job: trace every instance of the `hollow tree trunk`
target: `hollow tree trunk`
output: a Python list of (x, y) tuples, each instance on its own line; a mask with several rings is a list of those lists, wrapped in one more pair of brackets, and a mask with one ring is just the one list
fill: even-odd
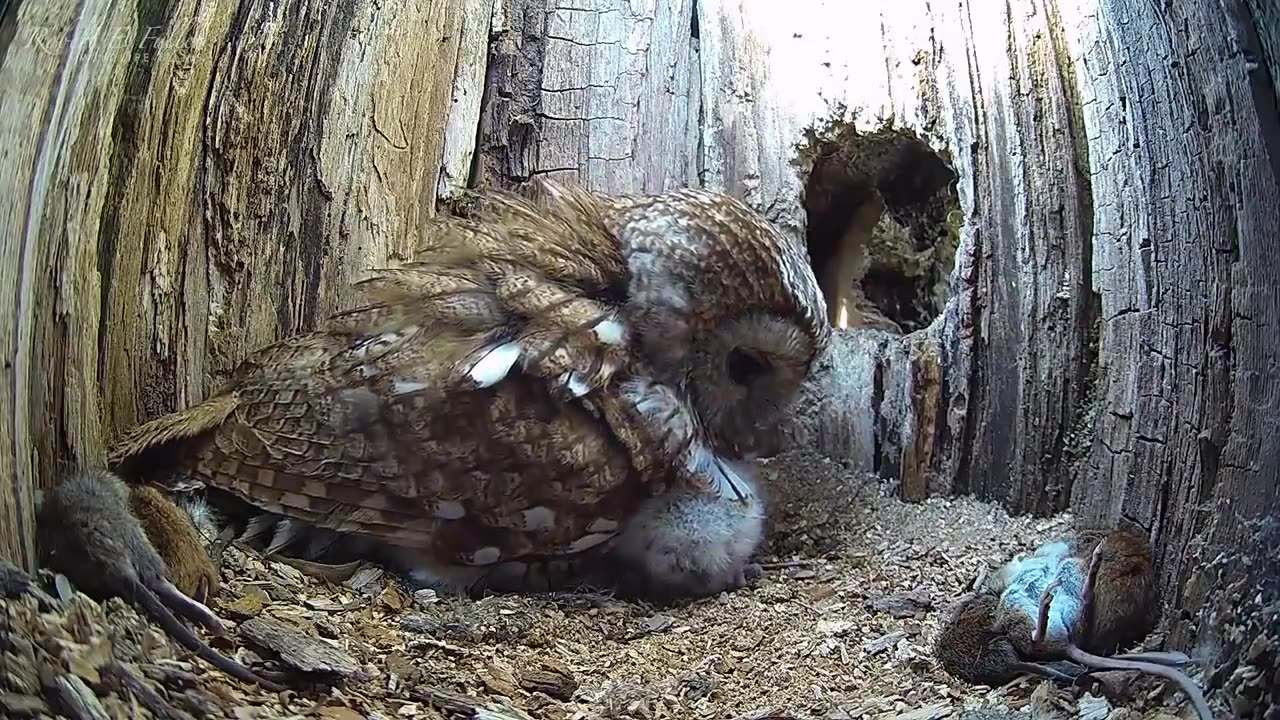
[[(653, 192), (693, 184), (737, 194), (814, 252), (859, 264), (817, 269), (821, 276), (859, 278), (827, 293), (860, 305), (860, 329), (839, 332), (789, 431), (794, 438), (897, 479), (903, 497), (969, 492), (1024, 513), (1069, 509), (1095, 522), (1126, 515), (1152, 531), (1178, 646), (1200, 649), (1245, 716), (1262, 691), (1245, 687), (1275, 654), (1249, 655), (1268, 618), (1257, 608), (1276, 601), (1280, 452), (1268, 435), (1280, 419), (1276, 395), (1277, 239), (1280, 235), (1280, 9), (1261, 0), (1149, 3), (1136, 0), (872, 1), (864, 3), (580, 0), (569, 5), (530, 0), (271, 2), (260, 0), (141, 2), (29, 0), (7, 4), (0, 33), (0, 163), (3, 167), (0, 341), (7, 360), (0, 392), (0, 475), (17, 478), (11, 492), (0, 492), (0, 552), (30, 564), (32, 495), (61, 461), (99, 461), (105, 440), (139, 420), (200, 400), (252, 347), (305, 328), (346, 301), (346, 286), (369, 265), (397, 261), (438, 199), (469, 183), (514, 187), (536, 176), (570, 176), (597, 190)], [(847, 244), (849, 222), (868, 202), (885, 206), (875, 238), (906, 237), (893, 259)]]
[(490, 0), (344, 2), (31, 0), (7, 3), (0, 35), (0, 139), (4, 192), (0, 194), (0, 285), (5, 291), (0, 340), (6, 362), (0, 396), (0, 477), (16, 479), (10, 492), (0, 492), (0, 555), (33, 563), (32, 503), (36, 487), (48, 484), (62, 462), (102, 462), (106, 440), (140, 421), (197, 402), (220, 385), (230, 370), (254, 347), (310, 327), (346, 302), (349, 284), (370, 266), (394, 262), (413, 244), (420, 219), (434, 213), (437, 196), (465, 186), (472, 163), (492, 8)]

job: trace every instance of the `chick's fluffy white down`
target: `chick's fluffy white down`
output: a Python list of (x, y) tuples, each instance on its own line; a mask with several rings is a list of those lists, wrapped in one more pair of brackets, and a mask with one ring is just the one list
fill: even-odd
[(624, 564), (623, 572), (632, 575), (631, 582), (647, 585), (649, 590), (667, 594), (702, 596), (735, 589), (745, 584), (745, 568), (763, 537), (765, 518), (763, 501), (753, 479), (744, 476), (745, 496), (740, 499), (731, 493), (720, 496), (696, 493), (669, 494), (648, 500), (628, 523), (614, 548), (615, 555)]

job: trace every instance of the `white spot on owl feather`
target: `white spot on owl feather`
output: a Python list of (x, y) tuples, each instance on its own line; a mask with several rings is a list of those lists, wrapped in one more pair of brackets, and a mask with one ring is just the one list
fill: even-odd
[(517, 342), (509, 342), (492, 348), (472, 366), (468, 373), (469, 377), (481, 388), (491, 387), (506, 377), (522, 353), (522, 346)]
[(490, 546), (486, 546), (475, 551), (464, 560), (469, 564), (474, 565), (489, 565), (495, 563), (501, 559), (502, 552), (499, 547)]
[(555, 512), (551, 509), (545, 506), (537, 506), (522, 511), (524, 529), (529, 530), (541, 530), (548, 529), (554, 526), (555, 518)]
[(614, 537), (614, 533), (593, 533), (584, 536), (574, 541), (568, 546), (567, 551), (570, 554), (581, 552), (597, 546), (606, 541)]
[(439, 519), (454, 520), (462, 518), (466, 515), (465, 509), (461, 503), (456, 501), (442, 501), (435, 504), (433, 515)]
[(593, 328), (595, 334), (599, 340), (603, 343), (611, 345), (620, 345), (624, 343), (624, 325), (615, 319), (610, 318), (599, 322)]
[(588, 533), (610, 533), (616, 531), (619, 526), (619, 522), (606, 518), (598, 518), (590, 523), (587, 528)]
[(395, 380), (392, 389), (393, 394), (398, 395), (420, 392), (428, 388), (427, 384), (415, 381), (399, 380)]
[(375, 365), (365, 364), (360, 366), (359, 371), (362, 378), (367, 379), (374, 377), (378, 374), (378, 369)]

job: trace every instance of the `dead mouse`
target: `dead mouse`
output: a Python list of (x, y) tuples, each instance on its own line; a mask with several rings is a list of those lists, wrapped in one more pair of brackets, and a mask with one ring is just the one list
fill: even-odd
[(147, 485), (130, 485), (129, 490), (129, 509), (141, 526), (147, 538), (163, 560), (170, 580), (185, 595), (203, 604), (217, 595), (219, 584), (218, 572), (188, 514), (157, 488)]
[(935, 645), (935, 654), (946, 671), (958, 678), (967, 682), (998, 687), (1023, 674), (1033, 674), (1068, 684), (1083, 672), (1083, 668), (1062, 662), (1041, 662), (1024, 659), (1019, 654), (1008, 634), (998, 627), (1000, 596), (986, 591), (977, 591), (962, 598), (950, 618), (942, 628)]
[(120, 478), (102, 470), (78, 469), (66, 475), (57, 486), (46, 492), (38, 514), (37, 529), (42, 565), (66, 576), (79, 590), (101, 601), (113, 595), (134, 601), (173, 638), (216, 667), (245, 682), (255, 683), (275, 693), (286, 689), (257, 675), (245, 666), (213, 650), (174, 616), (173, 611), (208, 628), (218, 636), (225, 632), (221, 622), (208, 607), (184, 594), (167, 578), (167, 567), (130, 510), (130, 489)]
[[(1193, 662), (1184, 653), (1156, 652), (1110, 655), (1143, 639), (1157, 625), (1159, 609), (1151, 547), (1144, 536), (1124, 528), (1105, 532), (1081, 532), (1066, 543), (1067, 547), (1051, 576), (1032, 572), (1031, 581), (1007, 588), (1002, 603), (1019, 629), (1013, 634), (1023, 652), (1066, 658), (1088, 667), (1090, 672), (1117, 670), (1146, 672), (1172, 681), (1184, 692), (1201, 720), (1213, 720), (1200, 688), (1177, 667)], [(1029, 645), (1019, 642), (1025, 635), (1024, 618), (1034, 618)], [(1063, 542), (1049, 544), (1057, 553)]]
[(941, 632), (935, 653), (949, 673), (971, 682), (1002, 684), (1018, 673), (1029, 672), (1055, 677), (1043, 671), (1045, 662), (1073, 661), (1088, 670), (1065, 674), (1070, 679), (1102, 670), (1126, 670), (1150, 673), (1174, 681), (1187, 696), (1201, 720), (1213, 720), (1199, 687), (1176, 667), (1192, 662), (1182, 653), (1160, 652), (1104, 656), (1141, 640), (1156, 626), (1158, 609), (1150, 547), (1145, 537), (1126, 529), (1105, 532), (1081, 532), (1071, 538), (1046, 543), (1029, 556), (1011, 560), (993, 574), (975, 594), (964, 601)]

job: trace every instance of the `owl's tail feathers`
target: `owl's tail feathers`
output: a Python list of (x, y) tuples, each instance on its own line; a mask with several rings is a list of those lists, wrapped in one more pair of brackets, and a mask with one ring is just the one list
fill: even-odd
[(239, 405), (239, 396), (235, 393), (226, 393), (180, 411), (156, 418), (132, 429), (108, 452), (108, 466), (128, 476), (134, 476), (159, 453), (167, 453), (176, 450), (175, 443), (196, 438), (217, 429)]

